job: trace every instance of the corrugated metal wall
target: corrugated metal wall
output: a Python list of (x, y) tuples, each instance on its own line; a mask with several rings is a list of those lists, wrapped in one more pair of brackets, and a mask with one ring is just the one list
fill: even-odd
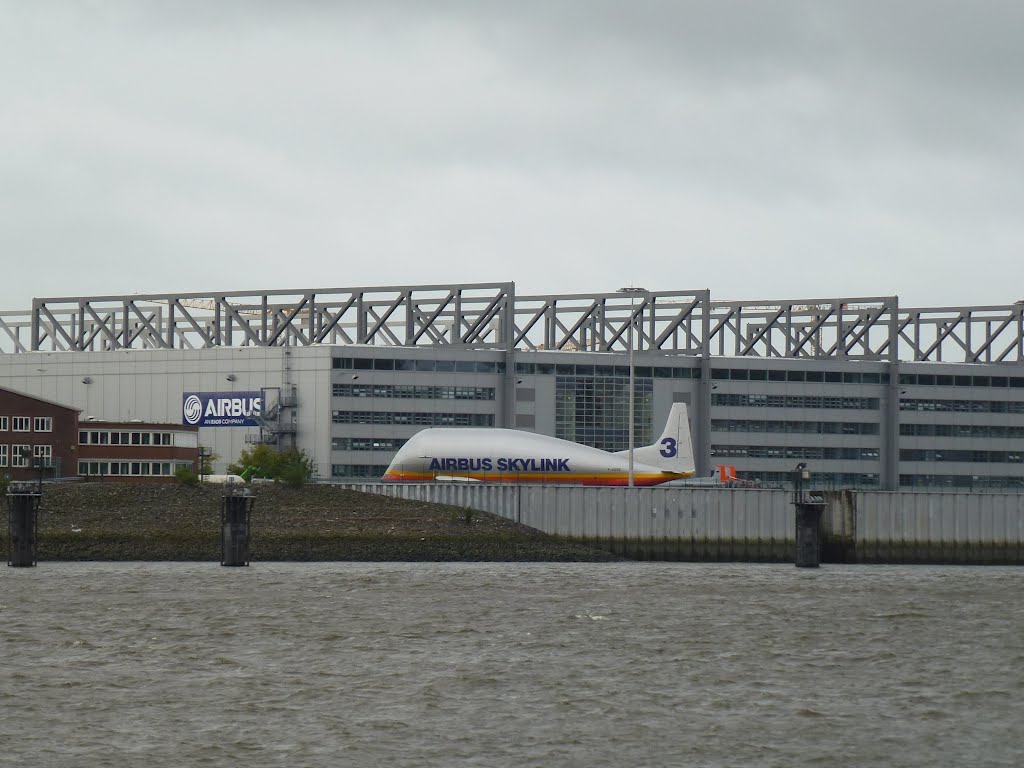
[[(584, 541), (594, 541), (624, 554), (659, 559), (791, 560), (795, 534), (792, 494), (782, 490), (659, 487), (635, 489), (529, 485), (352, 483), (345, 486), (367, 492), (472, 508), (493, 513), (548, 533)], [(875, 562), (1024, 563), (1024, 495), (939, 492), (844, 492), (828, 492), (823, 520), (824, 558), (828, 561)]]
[(977, 494), (945, 492), (857, 492), (855, 504), (855, 540), (858, 561), (1024, 562), (1024, 495), (995, 493)]
[(780, 490), (769, 491), (665, 488), (605, 488), (574, 486), (456, 484), (378, 484), (352, 484), (347, 487), (368, 492), (474, 508), (493, 513), (552, 534), (580, 538), (601, 538), (622, 537), (645, 538), (777, 539), (792, 540), (795, 535), (790, 493)]
[(597, 542), (620, 553), (660, 559), (730, 559), (785, 560), (790, 556), (795, 534), (794, 521), (788, 493), (781, 490), (736, 490), (669, 488), (605, 488), (574, 486), (458, 484), (378, 484), (348, 484), (356, 490), (467, 507), (490, 512), (545, 532), (577, 540)]

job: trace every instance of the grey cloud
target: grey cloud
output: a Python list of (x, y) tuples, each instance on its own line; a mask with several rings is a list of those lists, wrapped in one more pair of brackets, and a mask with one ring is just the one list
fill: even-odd
[[(982, 281), (920, 280), (921, 273), (954, 275), (964, 262), (983, 253), (993, 270), (1014, 276), (1021, 237), (1021, 53), (1024, 11), (1011, 3), (619, 2), (502, 3), (84, 3), (76, 6), (0, 5), (13, 24), (0, 30), (0, 66), (19, 75), (0, 83), (0, 142), (16, 151), (0, 154), (0, 200), (10, 215), (0, 225), (0, 248), (27, 263), (57, 265), (0, 287), (0, 306), (27, 306), (31, 295), (240, 287), (391, 282), (396, 271), (409, 281), (516, 279), (525, 290), (600, 290), (626, 283), (711, 288), (721, 297), (856, 292), (919, 295), (919, 302), (1000, 301), (1002, 286)], [(132, 268), (95, 269), (96, 260)]]

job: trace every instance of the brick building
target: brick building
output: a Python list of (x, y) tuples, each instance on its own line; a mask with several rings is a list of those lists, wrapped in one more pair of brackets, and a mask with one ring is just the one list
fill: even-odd
[(90, 420), (80, 422), (78, 430), (78, 449), (76, 473), (86, 478), (138, 482), (166, 482), (173, 479), (176, 472), (182, 467), (197, 472), (198, 452), (198, 427), (186, 425), (135, 421), (125, 422)]
[(29, 480), (39, 478), (41, 472), (46, 479), (76, 474), (77, 442), (80, 410), (12, 390), (0, 388), (0, 476), (13, 480)]
[(81, 420), (79, 410), (61, 404), (0, 387), (0, 477), (13, 480), (52, 479), (79, 476), (109, 480), (140, 482), (166, 482), (174, 479), (175, 472), (182, 467), (197, 472), (199, 448), (197, 426), (136, 421), (124, 422)]

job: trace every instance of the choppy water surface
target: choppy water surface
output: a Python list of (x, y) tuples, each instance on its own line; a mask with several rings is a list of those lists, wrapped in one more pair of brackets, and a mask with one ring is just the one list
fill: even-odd
[(1024, 765), (1024, 568), (829, 567), (816, 571), (766, 565), (558, 564), (258, 564), (237, 570), (212, 564), (41, 564), (38, 568), (0, 570), (0, 761), (19, 766), (226, 765), (279, 766), (649, 766)]

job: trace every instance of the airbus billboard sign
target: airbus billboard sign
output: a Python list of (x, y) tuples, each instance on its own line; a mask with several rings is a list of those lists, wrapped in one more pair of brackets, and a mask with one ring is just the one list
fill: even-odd
[(262, 395), (258, 390), (249, 392), (183, 392), (182, 420), (185, 425), (204, 427), (219, 427), (258, 426), (256, 419), (262, 412)]

